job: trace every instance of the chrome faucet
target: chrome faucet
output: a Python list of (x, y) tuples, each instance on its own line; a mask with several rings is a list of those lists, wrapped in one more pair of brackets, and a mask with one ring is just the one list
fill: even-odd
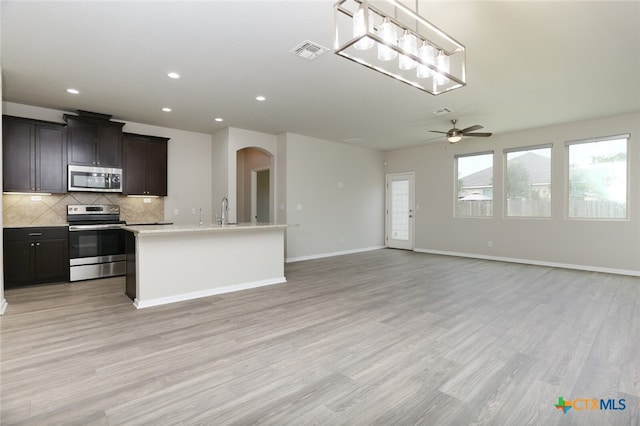
[(221, 213), (220, 217), (217, 217), (217, 221), (220, 225), (224, 225), (225, 223), (225, 212), (229, 210), (228, 206), (229, 202), (227, 197), (223, 197), (223, 198), (221, 202)]

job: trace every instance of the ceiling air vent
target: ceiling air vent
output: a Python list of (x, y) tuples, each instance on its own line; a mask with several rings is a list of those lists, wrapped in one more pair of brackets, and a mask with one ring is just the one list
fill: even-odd
[(444, 108), (436, 109), (431, 112), (437, 116), (444, 115), (452, 112), (452, 109), (451, 109), (447, 107), (442, 107)]
[(307, 40), (294, 47), (290, 52), (305, 59), (310, 61), (315, 59), (319, 56), (325, 53), (328, 49), (316, 43)]

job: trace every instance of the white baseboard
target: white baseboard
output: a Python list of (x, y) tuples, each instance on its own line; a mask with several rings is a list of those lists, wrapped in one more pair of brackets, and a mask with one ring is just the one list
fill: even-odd
[(421, 249), (415, 248), (415, 252), (472, 258), (517, 263), (571, 269), (595, 272), (609, 273), (613, 274), (635, 276), (640, 276), (640, 271), (611, 268), (598, 267), (586, 265), (581, 265), (525, 259), (485, 255), (469, 253), (455, 252), (435, 250)]
[(233, 285), (194, 292), (180, 294), (178, 295), (148, 300), (144, 301), (140, 301), (136, 298), (134, 301), (134, 306), (139, 309), (195, 299), (226, 293), (267, 286), (286, 282), (286, 277), (279, 277), (281, 278), (276, 278), (252, 282)]
[(7, 300), (3, 298), (0, 302), (0, 315), (3, 315), (6, 310), (6, 309), (8, 305)]
[(376, 246), (358, 249), (355, 249), (337, 252), (325, 253), (314, 255), (305, 256), (292, 258), (286, 258), (284, 263), (290, 263), (308, 260), (311, 260), (323, 258), (343, 255), (376, 250), (384, 248), (383, 244), (382, 246)]

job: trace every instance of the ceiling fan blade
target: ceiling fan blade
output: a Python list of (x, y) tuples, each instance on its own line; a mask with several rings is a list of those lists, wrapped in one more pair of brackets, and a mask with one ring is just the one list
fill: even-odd
[(480, 125), (474, 125), (472, 126), (471, 126), (461, 130), (461, 133), (473, 132), (473, 131), (482, 129), (484, 127)]
[(439, 133), (443, 134), (447, 134), (449, 132), (443, 131), (439, 131), (429, 130), (429, 132)]
[(481, 137), (488, 137), (492, 136), (492, 133), (464, 133), (464, 136)]

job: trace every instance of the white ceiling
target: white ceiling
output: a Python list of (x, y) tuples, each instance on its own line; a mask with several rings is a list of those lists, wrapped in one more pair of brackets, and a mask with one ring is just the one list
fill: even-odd
[[(450, 129), (449, 119), (458, 118), (460, 128), (479, 123), (494, 134), (640, 110), (640, 1), (420, 1), (419, 13), (467, 47), (467, 86), (435, 97), (328, 52), (311, 62), (288, 52), (306, 39), (332, 48), (333, 1), (123, 1), (119, 2), (1, 1), (3, 97), (6, 101), (70, 111), (81, 109), (113, 115), (115, 119), (208, 133), (230, 126), (274, 134), (290, 132), (336, 141), (355, 140), (358, 145), (385, 150), (422, 144), (437, 135), (427, 131)], [(445, 116), (434, 116), (430, 111), (446, 106), (455, 112)], [(166, 76), (169, 71), (178, 71), (183, 77), (174, 81)], [(65, 93), (70, 86), (79, 89), (79, 96)], [(255, 95), (267, 96), (267, 102), (255, 102)], [(226, 119), (222, 124), (212, 121), (217, 115)], [(169, 113), (160, 111), (165, 105), (174, 109)]]

